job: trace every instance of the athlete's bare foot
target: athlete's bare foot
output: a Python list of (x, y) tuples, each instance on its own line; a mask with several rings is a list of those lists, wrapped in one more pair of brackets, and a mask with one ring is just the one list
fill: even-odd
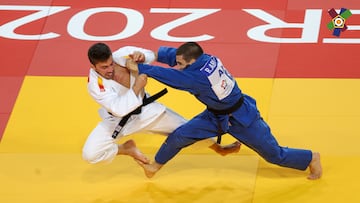
[(308, 177), (309, 180), (314, 180), (319, 179), (322, 175), (322, 168), (320, 160), (320, 154), (318, 152), (314, 152), (312, 156), (312, 159), (309, 165), (310, 173)]
[(219, 154), (223, 156), (225, 156), (232, 153), (236, 153), (240, 150), (241, 144), (239, 141), (237, 141), (233, 143), (228, 145), (222, 146), (216, 143), (215, 143), (209, 147)]
[(144, 174), (145, 172), (146, 177), (151, 178), (160, 170), (163, 165), (164, 164), (160, 164), (156, 162), (151, 163), (147, 163), (147, 164), (135, 159), (135, 160), (144, 170)]
[(133, 140), (129, 140), (124, 143), (125, 144), (118, 145), (119, 150), (118, 153), (119, 154), (128, 155), (132, 157), (136, 160), (145, 163), (150, 163), (149, 159), (137, 148), (135, 143)]

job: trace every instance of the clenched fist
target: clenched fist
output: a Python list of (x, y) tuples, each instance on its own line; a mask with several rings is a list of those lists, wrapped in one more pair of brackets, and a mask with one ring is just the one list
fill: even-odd
[(134, 61), (138, 63), (143, 63), (145, 60), (145, 56), (142, 52), (136, 51), (134, 52), (132, 53), (134, 54), (130, 54), (129, 57)]
[(138, 64), (131, 59), (130, 59), (126, 61), (126, 66), (129, 70), (133, 71), (138, 72)]

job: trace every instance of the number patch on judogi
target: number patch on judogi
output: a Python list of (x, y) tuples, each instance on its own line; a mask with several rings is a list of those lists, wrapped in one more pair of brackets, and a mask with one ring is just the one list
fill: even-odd
[(230, 94), (234, 87), (234, 80), (233, 78), (225, 68), (220, 60), (214, 57), (210, 57), (212, 58), (199, 70), (207, 76), (212, 86), (212, 88), (219, 100), (221, 100), (226, 97)]

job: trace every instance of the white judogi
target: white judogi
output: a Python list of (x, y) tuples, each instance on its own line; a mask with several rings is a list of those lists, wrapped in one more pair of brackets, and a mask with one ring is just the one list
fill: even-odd
[[(134, 110), (142, 104), (143, 94), (136, 96), (132, 89), (135, 81), (135, 76), (130, 74), (130, 89), (125, 87), (113, 80), (109, 80), (102, 77), (95, 70), (90, 69), (88, 85), (88, 90), (91, 96), (101, 107), (99, 113), (102, 120), (93, 130), (88, 137), (83, 148), (83, 158), (90, 163), (109, 162), (118, 154), (118, 147), (117, 142), (121, 137), (140, 132), (155, 133), (167, 135), (178, 127), (186, 122), (184, 118), (156, 101), (143, 107), (141, 113), (137, 115), (132, 115), (115, 140), (111, 136), (122, 117)], [(135, 51), (139, 51), (145, 54), (145, 63), (151, 63), (155, 57), (152, 51), (136, 47), (128, 46), (120, 49), (113, 53), (113, 60), (121, 66), (125, 66), (126, 59), (125, 56), (127, 56)]]

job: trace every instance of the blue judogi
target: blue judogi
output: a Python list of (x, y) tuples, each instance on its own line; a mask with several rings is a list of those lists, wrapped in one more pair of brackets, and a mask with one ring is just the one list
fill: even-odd
[[(307, 168), (312, 158), (312, 154), (311, 150), (296, 149), (279, 146), (268, 125), (261, 117), (256, 105), (256, 101), (251, 97), (242, 93), (235, 80), (229, 73), (218, 58), (207, 54), (202, 54), (194, 63), (182, 70), (179, 70), (144, 64), (138, 64), (139, 74), (143, 73), (171, 87), (182, 90), (187, 91), (192, 94), (201, 102), (207, 106), (207, 109), (180, 127), (170, 134), (157, 153), (155, 159), (159, 164), (164, 164), (172, 158), (183, 148), (190, 145), (199, 140), (216, 136), (220, 134), (228, 133), (244, 144), (255, 151), (268, 162), (282, 166), (303, 170)], [(158, 61), (167, 64), (172, 67), (176, 65), (176, 49), (169, 47), (160, 47), (158, 54)]]

